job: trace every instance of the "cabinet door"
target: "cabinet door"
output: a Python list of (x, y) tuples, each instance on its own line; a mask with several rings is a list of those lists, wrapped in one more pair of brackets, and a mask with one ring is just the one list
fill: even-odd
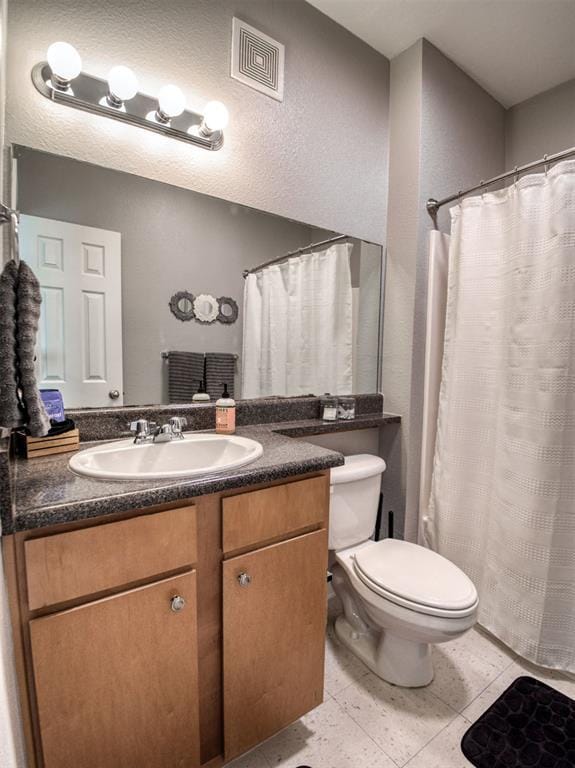
[(228, 760), (245, 751), (295, 720), (322, 702), (326, 614), (327, 530), (321, 530), (227, 560), (223, 565), (224, 704), (225, 756)]
[[(196, 607), (196, 572), (189, 572), (82, 606), (31, 621), (31, 643), (41, 736), (45, 768), (193, 768), (199, 764), (198, 689)], [(172, 601), (177, 595), (184, 598), (185, 606), (176, 612)]]

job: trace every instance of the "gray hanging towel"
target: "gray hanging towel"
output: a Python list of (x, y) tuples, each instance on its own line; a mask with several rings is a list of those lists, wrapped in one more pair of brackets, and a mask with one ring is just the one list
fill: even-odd
[(212, 353), (208, 352), (206, 355), (206, 389), (213, 401), (221, 397), (223, 389), (223, 383), (227, 383), (230, 397), (234, 398), (234, 380), (236, 364), (236, 355), (229, 353)]
[(182, 351), (168, 351), (168, 394), (170, 403), (188, 403), (192, 401), (192, 396), (198, 392), (199, 381), (204, 379), (204, 353)]
[(13, 259), (7, 262), (0, 276), (0, 426), (11, 429), (24, 424), (23, 413), (21, 409), (18, 391), (18, 383), (16, 341), (16, 292), (18, 280), (18, 267)]
[(25, 411), (25, 423), (31, 436), (36, 437), (41, 437), (46, 435), (50, 429), (50, 420), (42, 402), (36, 378), (35, 365), (36, 344), (42, 301), (39, 283), (34, 273), (27, 263), (22, 261), (19, 265), (16, 292), (17, 317), (16, 324), (17, 369), (22, 399)]

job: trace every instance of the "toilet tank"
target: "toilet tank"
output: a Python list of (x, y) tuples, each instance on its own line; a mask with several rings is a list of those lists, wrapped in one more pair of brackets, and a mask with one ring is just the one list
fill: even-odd
[(330, 476), (329, 550), (340, 550), (368, 540), (374, 531), (377, 514), (382, 474), (387, 466), (381, 457), (365, 454), (346, 456), (344, 466), (332, 468)]

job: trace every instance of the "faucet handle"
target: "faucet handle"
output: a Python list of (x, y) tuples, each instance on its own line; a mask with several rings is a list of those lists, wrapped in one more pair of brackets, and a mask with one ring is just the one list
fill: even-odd
[(174, 416), (169, 419), (169, 423), (172, 429), (172, 432), (177, 435), (181, 435), (185, 426), (187, 426), (187, 418), (178, 416)]
[(147, 436), (150, 431), (150, 425), (148, 421), (144, 419), (139, 419), (135, 421), (130, 423), (130, 431), (136, 434), (136, 436)]

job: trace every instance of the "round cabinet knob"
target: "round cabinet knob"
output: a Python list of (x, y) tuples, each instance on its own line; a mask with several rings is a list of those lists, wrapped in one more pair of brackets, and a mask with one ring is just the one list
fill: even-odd
[(251, 584), (252, 578), (248, 573), (243, 572), (239, 574), (237, 578), (238, 582), (241, 587), (247, 587)]
[(112, 399), (118, 399), (120, 396), (120, 392), (116, 389), (109, 391), (109, 397)]
[(171, 598), (171, 610), (174, 612), (178, 612), (182, 611), (185, 606), (186, 602), (182, 596), (177, 595)]

